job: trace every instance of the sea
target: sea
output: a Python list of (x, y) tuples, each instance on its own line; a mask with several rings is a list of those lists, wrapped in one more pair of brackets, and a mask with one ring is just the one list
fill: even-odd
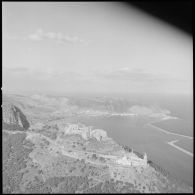
[[(172, 175), (176, 178), (192, 186), (193, 184), (193, 157), (173, 147), (167, 143), (174, 140), (179, 140), (178, 145), (179, 146), (193, 153), (193, 147), (194, 141), (191, 139), (158, 131), (155, 127), (147, 126), (148, 121), (138, 117), (132, 116), (113, 116), (107, 117), (103, 116), (93, 117), (80, 116), (66, 120), (69, 122), (82, 123), (88, 126), (93, 126), (93, 128), (97, 128), (106, 130), (109, 137), (113, 138), (117, 142), (122, 145), (126, 145), (138, 152), (142, 153), (146, 152), (149, 160), (151, 160), (159, 165), (166, 170)], [(180, 96), (165, 96), (153, 97), (153, 99), (149, 97), (138, 99), (146, 104), (157, 105), (164, 109), (168, 109), (170, 111), (170, 115), (173, 116), (178, 117), (178, 119), (172, 119), (175, 121), (162, 127), (166, 130), (177, 133), (181, 133), (184, 135), (189, 135), (193, 137), (193, 100), (191, 96)], [(177, 128), (181, 126), (183, 120), (183, 128)]]

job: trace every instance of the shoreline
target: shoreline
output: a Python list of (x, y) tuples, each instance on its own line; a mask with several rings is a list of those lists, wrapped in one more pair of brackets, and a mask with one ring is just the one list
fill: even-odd
[(186, 154), (187, 154), (192, 157), (193, 157), (193, 153), (190, 152), (176, 145), (175, 143), (179, 141), (180, 140), (174, 140), (166, 143), (170, 144), (169, 145), (181, 151)]
[[(167, 134), (175, 135), (177, 136), (184, 137), (188, 139), (192, 139), (191, 140), (194, 138), (189, 136), (176, 133), (173, 133), (163, 129), (156, 126), (151, 123), (148, 123), (147, 125), (156, 129)], [(166, 141), (167, 144), (175, 148), (188, 155), (192, 157), (193, 157), (193, 153), (189, 152), (189, 151), (184, 149), (181, 147), (176, 145), (175, 143), (181, 141), (179, 140), (175, 140), (167, 142)]]
[(193, 137), (181, 134), (175, 133), (168, 131), (156, 126), (151, 123), (149, 123), (145, 125), (158, 129), (156, 130), (158, 130), (167, 134), (170, 134), (183, 137), (190, 139), (195, 139)]

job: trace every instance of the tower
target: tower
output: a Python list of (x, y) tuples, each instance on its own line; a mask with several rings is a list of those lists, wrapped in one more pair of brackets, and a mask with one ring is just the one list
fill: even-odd
[(91, 137), (92, 127), (90, 125), (89, 128), (88, 134), (89, 138)]
[(147, 155), (148, 154), (144, 153), (144, 158), (143, 159), (146, 166), (147, 164)]

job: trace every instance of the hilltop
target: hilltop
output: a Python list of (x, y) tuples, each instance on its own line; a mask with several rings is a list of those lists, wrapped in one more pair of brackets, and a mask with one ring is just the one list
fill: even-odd
[[(63, 118), (56, 117), (55, 113), (57, 108), (63, 108), (74, 110), (73, 106), (70, 106), (67, 99), (61, 98), (62, 102), (54, 100), (50, 102), (47, 98), (43, 98), (39, 96), (34, 96), (31, 98), (21, 96), (3, 97), (3, 122), (7, 124), (7, 128), (3, 127), (3, 192), (6, 193), (122, 193), (144, 193), (193, 192), (192, 188), (173, 179), (152, 162), (147, 160), (147, 155), (141, 155), (120, 145), (107, 135), (106, 130), (100, 129), (96, 129), (80, 124), (67, 123)], [(13, 129), (13, 124), (16, 125)]]

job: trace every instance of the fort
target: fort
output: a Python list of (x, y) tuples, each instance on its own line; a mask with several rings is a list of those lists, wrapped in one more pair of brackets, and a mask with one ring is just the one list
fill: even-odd
[(127, 155), (125, 155), (121, 158), (119, 158), (116, 162), (119, 164), (129, 166), (134, 166), (138, 167), (137, 166), (146, 168), (148, 166), (147, 161), (147, 156), (145, 152), (143, 160), (142, 158), (140, 158), (133, 153), (133, 151)]
[(79, 134), (83, 139), (87, 140), (91, 138), (94, 138), (99, 141), (105, 140), (109, 137), (107, 137), (107, 133), (103, 130), (99, 129), (96, 129), (92, 130), (91, 127), (87, 127), (85, 126), (79, 127), (79, 125), (77, 124), (68, 124), (70, 125), (66, 128), (65, 133), (68, 134)]

